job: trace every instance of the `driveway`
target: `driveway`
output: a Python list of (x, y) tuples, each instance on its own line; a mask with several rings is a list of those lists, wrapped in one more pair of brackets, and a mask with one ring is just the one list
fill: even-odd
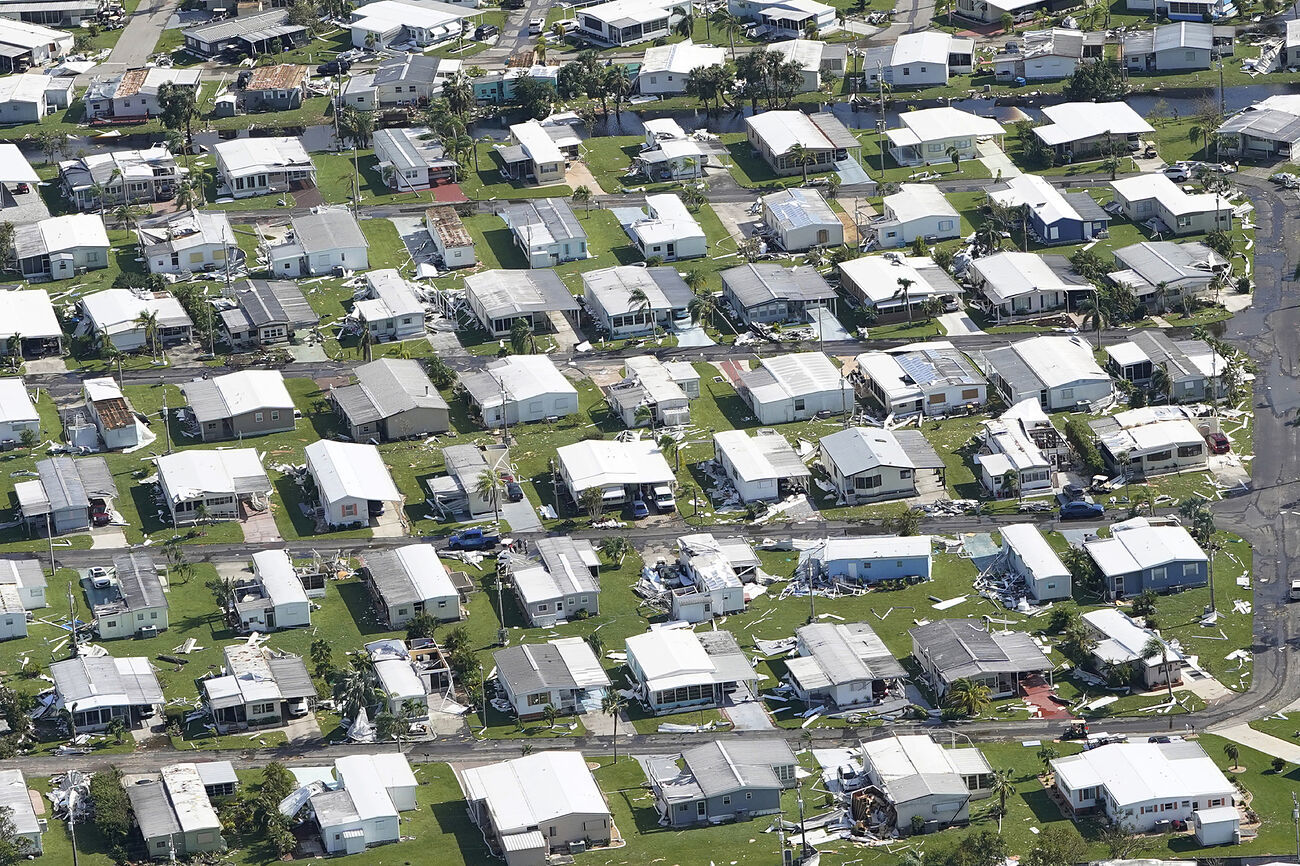
[(401, 517), (401, 502), (387, 502), (385, 506), (384, 512), (373, 521), (373, 536), (377, 538), (384, 538), (399, 537), (405, 534), (405, 529)]
[(994, 177), (1004, 180), (1021, 176), (1022, 172), (1015, 166), (1005, 152), (994, 142), (990, 140), (977, 142), (977, 149), (980, 155), (979, 159), (989, 170)]
[(144, 0), (129, 18), (128, 22), (106, 62), (96, 69), (97, 73), (105, 71), (104, 67), (112, 66), (117, 71), (144, 66), (148, 57), (152, 55), (162, 33), (179, 4), (179, 0)]
[(245, 543), (260, 543), (279, 542), (283, 540), (277, 528), (272, 511), (268, 508), (262, 511), (250, 511), (242, 524)]
[(734, 729), (739, 731), (752, 730), (769, 730), (775, 727), (763, 703), (754, 697), (746, 686), (740, 685), (733, 694), (728, 697), (722, 709), (723, 714), (732, 722)]
[(541, 532), (544, 528), (533, 505), (528, 499), (525, 490), (525, 498), (518, 502), (503, 501), (500, 510), (502, 518), (508, 522), (512, 532)]
[(985, 334), (963, 310), (944, 314), (939, 317), (939, 321), (944, 328), (947, 336), (957, 336), (980, 335)]

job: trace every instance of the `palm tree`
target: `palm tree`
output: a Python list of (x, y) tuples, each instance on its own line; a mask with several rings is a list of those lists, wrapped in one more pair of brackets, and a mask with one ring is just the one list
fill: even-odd
[(660, 437), (657, 444), (661, 452), (667, 457), (672, 457), (675, 462), (675, 471), (680, 471), (680, 450), (677, 440), (671, 436), (666, 434)]
[(590, 209), (590, 204), (592, 197), (592, 191), (587, 185), (581, 185), (573, 191), (571, 198), (576, 203), (584, 205), (585, 212), (589, 215)]
[(325, 680), (334, 669), (332, 653), (332, 644), (328, 640), (321, 638), (313, 641), (310, 646), (310, 656), (316, 677)]
[(803, 173), (803, 183), (807, 186), (808, 180), (808, 167), (816, 162), (816, 157), (803, 145), (798, 143), (791, 146), (786, 153), (787, 161), (801, 168)]
[(977, 716), (991, 704), (991, 690), (987, 684), (963, 678), (955, 681), (951, 684), (944, 698), (944, 705), (953, 709), (968, 717)]
[(692, 37), (695, 20), (693, 14), (687, 13), (680, 18), (673, 24), (673, 30), (679, 35), (686, 38)]
[(1169, 669), (1168, 647), (1166, 643), (1154, 635), (1151, 635), (1143, 646), (1141, 652), (1141, 658), (1145, 661), (1156, 657), (1160, 657), (1162, 673), (1165, 679), (1168, 692), (1168, 696), (1171, 706), (1174, 700), (1172, 688), (1172, 680)]
[(1230, 742), (1224, 745), (1224, 752), (1231, 763), (1229, 770), (1240, 769), (1239, 758), (1240, 753), (1238, 746), (1234, 743)]
[(1056, 749), (1050, 746), (1044, 746), (1038, 750), (1037, 755), (1042, 763), (1044, 768), (1045, 773), (1050, 772), (1051, 762), (1060, 756)]
[(607, 559), (621, 566), (630, 548), (627, 539), (621, 536), (610, 536), (602, 541), (600, 547), (600, 552), (605, 555)]
[(905, 277), (899, 277), (897, 280), (898, 290), (895, 294), (895, 297), (901, 297), (906, 311), (907, 319), (909, 324), (913, 322), (911, 305), (910, 290), (911, 286), (914, 285), (915, 281)]
[(957, 173), (960, 173), (961, 150), (954, 145), (949, 145), (945, 150), (945, 154), (952, 162)]
[(1083, 327), (1095, 329), (1097, 350), (1101, 349), (1101, 331), (1107, 324), (1107, 315), (1099, 297), (1099, 293), (1094, 291), (1091, 297), (1086, 297), (1079, 301), (1076, 310), (1081, 314)]
[(343, 717), (355, 720), (361, 711), (373, 705), (377, 699), (374, 670), (368, 659), (354, 657), (351, 666), (340, 674), (334, 685), (333, 691), (335, 700)]
[(1017, 470), (1013, 469), (1008, 469), (1002, 476), (1002, 485), (1009, 495), (1014, 496), (1018, 499), (1020, 498), (1021, 490), (1020, 476)]
[(1153, 293), (1157, 313), (1161, 314), (1165, 313), (1167, 301), (1171, 293), (1169, 286), (1166, 281), (1161, 281), (1156, 284)]
[(1166, 402), (1172, 402), (1173, 381), (1164, 365), (1157, 365), (1153, 370), (1150, 382), (1151, 389), (1165, 398)]
[(558, 716), (558, 712), (556, 708), (553, 704), (548, 703), (543, 708), (542, 714), (544, 722), (548, 729), (553, 729)]
[(618, 758), (617, 747), (617, 729), (620, 716), (627, 706), (626, 701), (615, 690), (610, 690), (602, 700), (602, 712), (613, 717), (613, 762), (617, 763)]
[(644, 289), (637, 287), (629, 291), (629, 305), (632, 311), (643, 315), (639, 318), (644, 318), (644, 314), (650, 310), (651, 304), (650, 300)]
[(474, 96), (473, 85), (469, 77), (464, 72), (458, 71), (443, 86), (443, 96), (451, 112), (459, 116), (463, 116), (474, 106)]
[(364, 360), (368, 362), (373, 360), (373, 352), (374, 334), (371, 328), (368, 324), (363, 324), (360, 340), (358, 348)]
[(582, 491), (578, 498), (578, 505), (587, 512), (593, 522), (599, 520), (603, 512), (604, 506), (604, 500), (603, 489), (599, 487), (591, 487)]
[(144, 329), (146, 341), (150, 344), (152, 357), (157, 360), (157, 341), (159, 333), (159, 321), (156, 311), (141, 311), (134, 323)]
[(999, 833), (1001, 829), (1002, 819), (1006, 814), (1007, 810), (1006, 804), (1007, 798), (1016, 792), (1014, 783), (1009, 772), (1005, 771), (995, 771), (992, 776), (990, 788), (990, 794), (997, 797), (999, 802), (998, 807)]
[(729, 39), (732, 63), (736, 62), (735, 35), (743, 30), (743, 23), (738, 17), (732, 14), (724, 6), (713, 12), (710, 18), (711, 23), (719, 28)]
[(475, 489), (475, 493), (486, 501), (493, 507), (495, 522), (500, 523), (500, 497), (501, 491), (504, 486), (504, 478), (501, 469), (496, 466), (491, 466), (480, 473)]

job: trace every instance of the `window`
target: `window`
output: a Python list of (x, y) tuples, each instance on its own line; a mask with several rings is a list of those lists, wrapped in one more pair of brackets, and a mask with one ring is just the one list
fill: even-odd
[(273, 410), (271, 413), (271, 421), (278, 421), (281, 413), (277, 410)]
[(911, 478), (913, 474), (913, 470), (909, 469), (899, 469), (899, 477), (904, 479)]
[(1169, 448), (1165, 450), (1148, 454), (1146, 458), (1148, 463), (1152, 463), (1166, 461), (1171, 458), (1172, 452)]
[(1191, 577), (1198, 576), (1199, 572), (1199, 566), (1195, 563), (1184, 563), (1182, 567), (1183, 575), (1185, 577)]
[(909, 76), (910, 74), (910, 68), (904, 66), (903, 71), (904, 76)]
[(723, 797), (722, 802), (724, 806), (731, 805), (731, 796), (727, 795)]
[(951, 220), (940, 220), (938, 223), (938, 229), (941, 231), (951, 231), (954, 226), (954, 222)]
[(1190, 457), (1199, 456), (1202, 452), (1202, 446), (1198, 445), (1182, 446), (1178, 447), (1178, 457)]
[(354, 503), (347, 503), (342, 506), (341, 512), (344, 517), (356, 516), (358, 512), (358, 506)]
[(549, 693), (539, 693), (535, 694), (529, 695), (527, 700), (529, 706), (543, 706), (550, 703), (549, 699), (550, 697)]
[(1070, 400), (1074, 399), (1073, 388), (1066, 388), (1062, 390), (1060, 395), (1062, 400)]
[(979, 396), (979, 392), (977, 388), (969, 388), (962, 391), (961, 399), (966, 400), (976, 400)]
[(1054, 240), (1059, 239), (1059, 228), (1054, 226), (1049, 228), (1049, 239)]
[(264, 419), (264, 412), (255, 412), (255, 423), (262, 423)]

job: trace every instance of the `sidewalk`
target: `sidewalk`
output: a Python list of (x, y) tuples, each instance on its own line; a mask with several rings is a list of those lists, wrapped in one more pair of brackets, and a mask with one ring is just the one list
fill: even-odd
[(1210, 728), (1207, 732), (1230, 740), (1264, 754), (1281, 759), (1293, 764), (1300, 764), (1300, 745), (1258, 731), (1245, 724), (1235, 724), (1220, 728)]

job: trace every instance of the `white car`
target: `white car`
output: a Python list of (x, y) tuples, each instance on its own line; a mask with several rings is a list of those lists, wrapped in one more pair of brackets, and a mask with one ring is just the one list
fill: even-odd
[(91, 567), (88, 572), (88, 576), (92, 582), (92, 586), (98, 589), (104, 589), (110, 587), (113, 582), (113, 578), (107, 568), (101, 567)]
[(1190, 179), (1191, 175), (1191, 171), (1187, 165), (1183, 163), (1177, 163), (1164, 167), (1161, 171), (1165, 176), (1176, 182), (1184, 182)]

